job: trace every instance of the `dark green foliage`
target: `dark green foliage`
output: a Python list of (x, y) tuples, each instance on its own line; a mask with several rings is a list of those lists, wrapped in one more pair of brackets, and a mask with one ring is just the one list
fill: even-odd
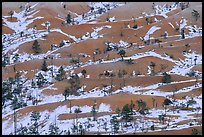
[(81, 72), (85, 79), (86, 70), (84, 68)]
[(75, 109), (74, 112), (77, 113), (81, 113), (82, 112), (79, 107)]
[(123, 57), (124, 57), (126, 53), (125, 50), (121, 49), (123, 50), (121, 50), (117, 53), (121, 56), (123, 62)]
[(200, 133), (197, 129), (193, 128), (192, 131), (191, 135), (199, 135)]
[(161, 82), (164, 83), (170, 83), (171, 81), (171, 76), (165, 72), (162, 74), (164, 75)]
[(135, 29), (139, 28), (138, 27), (138, 25), (136, 24), (132, 27)]
[(57, 74), (55, 79), (59, 81), (61, 81), (65, 79), (66, 78), (65, 74), (66, 72), (64, 70), (63, 66), (61, 66), (58, 71), (58, 74)]
[(72, 18), (70, 12), (67, 16), (66, 20), (69, 25), (72, 21)]
[(137, 100), (136, 102), (138, 105), (138, 110), (136, 111), (142, 110), (140, 109), (145, 109), (146, 107), (146, 102), (140, 99), (141, 100)]
[(45, 58), (41, 67), (41, 70), (44, 71), (48, 71), (48, 67), (47, 69), (48, 66), (46, 61)]
[(186, 74), (189, 75), (187, 76), (194, 77), (196, 73), (194, 73), (196, 72), (192, 70)]
[(153, 132), (155, 129), (153, 124), (151, 127), (150, 127)]
[(59, 45), (59, 47), (63, 47), (65, 44), (63, 40)]
[(120, 108), (117, 107), (115, 111), (118, 115), (119, 117), (121, 112)]
[(166, 98), (163, 103), (163, 105), (168, 105), (173, 104), (172, 101)]
[(27, 135), (28, 133), (28, 128), (26, 126), (22, 126), (22, 124), (18, 132), (18, 135)]
[(113, 116), (110, 121), (110, 123), (111, 123), (114, 134), (117, 133), (118, 133), (119, 127), (119, 123), (116, 117), (117, 116)]
[(70, 94), (70, 89), (68, 88), (67, 87), (63, 93), (64, 98), (65, 96), (65, 101), (67, 98)]
[(30, 119), (31, 117), (31, 122), (33, 122), (32, 126), (29, 127), (29, 134), (34, 135), (39, 135), (38, 129), (39, 125), (39, 123), (38, 122), (41, 116), (39, 112), (33, 111), (31, 114)]
[(14, 63), (16, 63), (17, 62), (19, 58), (19, 54), (17, 53), (16, 53), (13, 58), (14, 59)]
[(131, 110), (128, 104), (127, 104), (123, 106), (121, 114), (123, 120), (124, 119), (126, 122), (126, 126), (127, 124), (127, 122), (131, 120), (130, 114), (131, 116)]
[(37, 82), (37, 84), (38, 88), (44, 87), (43, 86), (46, 82), (42, 74), (40, 73), (36, 76)]
[(50, 124), (49, 127), (49, 135), (59, 135), (63, 132), (60, 132), (60, 130), (58, 126), (54, 124)]
[(79, 128), (80, 135), (84, 135), (85, 133), (85, 129), (83, 129), (83, 127), (80, 123)]
[(133, 109), (135, 106), (135, 105), (132, 100), (131, 101), (130, 106), (129, 104), (131, 114), (133, 114)]
[(184, 29), (181, 29), (181, 39), (185, 39), (185, 34)]
[(96, 104), (94, 104), (92, 108), (91, 112), (93, 116), (93, 121), (96, 121), (96, 116), (97, 112), (96, 108)]
[(11, 20), (14, 13), (14, 11), (12, 10), (8, 13), (11, 17)]
[(197, 103), (194, 99), (193, 101), (193, 97), (192, 99), (187, 101), (187, 107), (189, 107), (189, 106)]
[(33, 44), (32, 48), (36, 54), (42, 53), (41, 52), (41, 50), (40, 45), (36, 39)]

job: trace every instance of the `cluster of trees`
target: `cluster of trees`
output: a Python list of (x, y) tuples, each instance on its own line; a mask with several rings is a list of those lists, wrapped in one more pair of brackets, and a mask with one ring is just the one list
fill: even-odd
[(11, 101), (11, 105), (13, 109), (14, 110), (28, 105), (27, 104), (22, 98), (23, 97), (25, 93), (24, 91), (25, 89), (23, 87), (23, 82), (24, 84), (25, 80), (23, 80), (19, 72), (17, 72), (14, 78), (12, 77), (8, 77), (10, 78), (2, 82), (2, 107), (5, 107), (5, 103), (9, 101), (9, 100)]
[[(28, 123), (28, 126), (22, 126), (22, 125), (21, 123), (20, 127), (17, 127), (17, 123), (15, 123), (16, 122), (17, 122), (15, 119), (14, 123), (15, 126), (14, 127), (14, 135), (40, 135), (39, 128), (41, 124), (39, 122), (41, 116), (40, 113), (41, 112), (33, 111), (30, 116), (31, 123)], [(49, 126), (49, 128), (48, 133), (45, 134), (54, 135), (60, 135), (63, 133), (63, 129), (62, 132), (57, 125), (56, 124), (56, 123), (53, 124), (52, 122)], [(13, 134), (12, 132), (11, 134)]]

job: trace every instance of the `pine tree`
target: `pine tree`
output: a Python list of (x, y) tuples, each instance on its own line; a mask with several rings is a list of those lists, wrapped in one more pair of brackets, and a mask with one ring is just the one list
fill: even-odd
[(119, 118), (120, 114), (121, 111), (119, 107), (117, 107), (115, 112), (119, 115), (118, 116)]
[(32, 126), (30, 127), (29, 128), (29, 134), (34, 135), (39, 135), (38, 129), (39, 123), (38, 122), (41, 116), (39, 112), (33, 111), (31, 114), (30, 119), (31, 117), (31, 122), (33, 122)]
[(8, 13), (11, 17), (11, 20), (14, 13), (14, 11), (12, 10)]
[(50, 124), (49, 127), (49, 132), (48, 130), (50, 136), (51, 135), (60, 135), (62, 132), (61, 133), (59, 127), (55, 124)]
[(162, 83), (170, 83), (171, 81), (171, 75), (170, 75), (165, 72), (165, 73), (162, 74), (164, 75), (162, 79)]
[(117, 133), (118, 133), (119, 127), (119, 123), (116, 117), (117, 116), (113, 116), (111, 120), (110, 119), (110, 123), (111, 123), (114, 134)]
[(84, 130), (82, 125), (80, 123), (79, 128), (80, 135), (84, 135), (85, 134), (85, 130)]
[(63, 66), (61, 66), (58, 71), (58, 74), (57, 74), (55, 79), (59, 81), (61, 81), (65, 79), (65, 72)]
[(19, 54), (17, 53), (16, 53), (13, 58), (14, 59), (14, 63), (16, 63), (17, 62), (19, 58)]
[(65, 44), (64, 40), (63, 42), (62, 40), (59, 45), (59, 47), (63, 47)]
[(181, 39), (185, 39), (185, 34), (184, 29), (181, 29)]
[(37, 86), (40, 88), (46, 83), (44, 78), (42, 74), (40, 73), (36, 76), (37, 80)]
[(36, 39), (33, 44), (32, 48), (36, 54), (40, 53), (41, 51), (40, 45)]
[(122, 115), (122, 119), (124, 119), (126, 123), (127, 126), (127, 122), (131, 119), (130, 117), (130, 113), (131, 111), (128, 104), (127, 104), (123, 106), (121, 114)]
[(130, 107), (129, 105), (131, 114), (133, 114), (133, 109), (135, 105), (131, 99)]
[(48, 66), (46, 61), (45, 58), (41, 67), (41, 70), (44, 71), (48, 71), (48, 67), (47, 69)]
[(125, 50), (121, 49), (123, 50), (121, 50), (117, 53), (121, 56), (123, 62), (123, 57), (124, 57), (126, 53)]
[(165, 116), (166, 114), (166, 106), (172, 104), (173, 104), (172, 101), (166, 98), (163, 103), (163, 105), (165, 108)]
[(85, 79), (86, 71), (84, 68), (81, 72)]
[(64, 95), (66, 101), (67, 98), (70, 94), (70, 88), (68, 86), (63, 93), (63, 97)]
[(94, 104), (92, 108), (91, 112), (93, 116), (93, 121), (96, 121), (96, 116), (97, 112), (96, 108), (96, 104)]
[(28, 128), (26, 126), (22, 126), (22, 123), (21, 126), (19, 130), (18, 135), (27, 135), (28, 133)]
[(67, 16), (66, 20), (69, 25), (72, 21), (72, 18), (70, 12)]

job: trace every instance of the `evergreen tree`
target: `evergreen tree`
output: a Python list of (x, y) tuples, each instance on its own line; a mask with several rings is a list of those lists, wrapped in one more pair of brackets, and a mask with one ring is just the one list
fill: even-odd
[(185, 34), (184, 29), (181, 29), (181, 39), (185, 39)]
[(48, 71), (48, 67), (47, 69), (48, 66), (46, 61), (45, 58), (41, 67), (41, 70), (44, 71)]
[(131, 111), (128, 104), (127, 104), (123, 106), (121, 114), (122, 115), (122, 119), (124, 119), (126, 123), (127, 126), (127, 123), (130, 119), (131, 121), (130, 113)]
[(123, 50), (121, 50), (117, 53), (121, 56), (123, 62), (123, 57), (124, 57), (126, 53), (125, 50), (121, 49)]
[(55, 79), (59, 81), (61, 81), (65, 79), (65, 72), (63, 66), (61, 66), (58, 71), (58, 74), (57, 74)]
[(69, 25), (72, 21), (72, 18), (70, 12), (67, 16), (66, 20)]
[(32, 126), (29, 127), (29, 134), (34, 135), (39, 135), (38, 129), (39, 123), (38, 122), (41, 116), (39, 112), (33, 111), (31, 114), (30, 119), (31, 117), (31, 122), (33, 122)]
[(118, 133), (119, 127), (119, 123), (116, 117), (117, 116), (113, 116), (111, 120), (110, 119), (110, 123), (111, 123), (114, 134), (117, 133)]
[(11, 17), (11, 20), (14, 13), (14, 11), (12, 10), (8, 13)]
[(63, 47), (65, 44), (64, 40), (63, 42), (62, 40), (61, 43), (60, 42), (59, 47)]
[(132, 27), (135, 29), (139, 28), (138, 27), (138, 25), (136, 24)]
[(115, 112), (118, 114), (118, 118), (120, 115), (121, 111), (119, 107), (117, 107)]
[(140, 99), (141, 100), (138, 100), (136, 101), (138, 105), (138, 107), (139, 107), (137, 111), (139, 111), (139, 113), (144, 115), (148, 112), (145, 111), (149, 110), (147, 108), (146, 102)]
[(135, 105), (131, 99), (130, 107), (129, 105), (131, 114), (133, 114), (133, 109)]
[(26, 126), (22, 126), (22, 123), (21, 126), (19, 130), (18, 135), (27, 135), (28, 133), (28, 128)]
[(36, 76), (37, 80), (37, 86), (40, 88), (46, 83), (44, 78), (42, 74), (40, 73)]
[(50, 124), (49, 127), (49, 132), (48, 130), (50, 136), (51, 135), (60, 135), (62, 132), (61, 133), (59, 127), (55, 124)]
[(165, 116), (166, 114), (166, 106), (172, 104), (173, 104), (172, 101), (166, 98), (163, 103), (163, 105), (165, 108)]
[[(197, 129), (193, 128), (192, 131), (191, 135), (199, 135), (200, 133)], [(202, 135), (202, 134), (201, 133), (201, 135)]]
[(33, 44), (32, 48), (36, 54), (40, 53), (41, 51), (40, 45), (36, 39)]
[(170, 83), (171, 81), (171, 76), (165, 72), (165, 73), (162, 74), (164, 75), (162, 79), (162, 83)]
[(85, 134), (85, 130), (84, 130), (82, 125), (80, 123), (79, 128), (80, 135), (84, 135)]
[(17, 62), (19, 58), (19, 54), (17, 53), (16, 53), (13, 58), (14, 59), (14, 63), (16, 63)]
[(85, 79), (86, 71), (84, 68), (81, 72)]
[(93, 116), (93, 121), (96, 121), (96, 116), (97, 112), (96, 108), (96, 104), (94, 104), (92, 108), (91, 112)]
[(70, 88), (67, 87), (63, 93), (63, 97), (64, 95), (66, 101), (67, 97), (69, 97), (70, 93)]

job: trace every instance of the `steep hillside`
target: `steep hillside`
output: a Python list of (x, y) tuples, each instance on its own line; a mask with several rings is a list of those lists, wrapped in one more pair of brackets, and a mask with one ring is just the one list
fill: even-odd
[(155, 135), (183, 135), (202, 134), (202, 2), (27, 2), (2, 2), (2, 9), (2, 124), (2, 134), (33, 135), (53, 135), (57, 134), (66, 135)]

